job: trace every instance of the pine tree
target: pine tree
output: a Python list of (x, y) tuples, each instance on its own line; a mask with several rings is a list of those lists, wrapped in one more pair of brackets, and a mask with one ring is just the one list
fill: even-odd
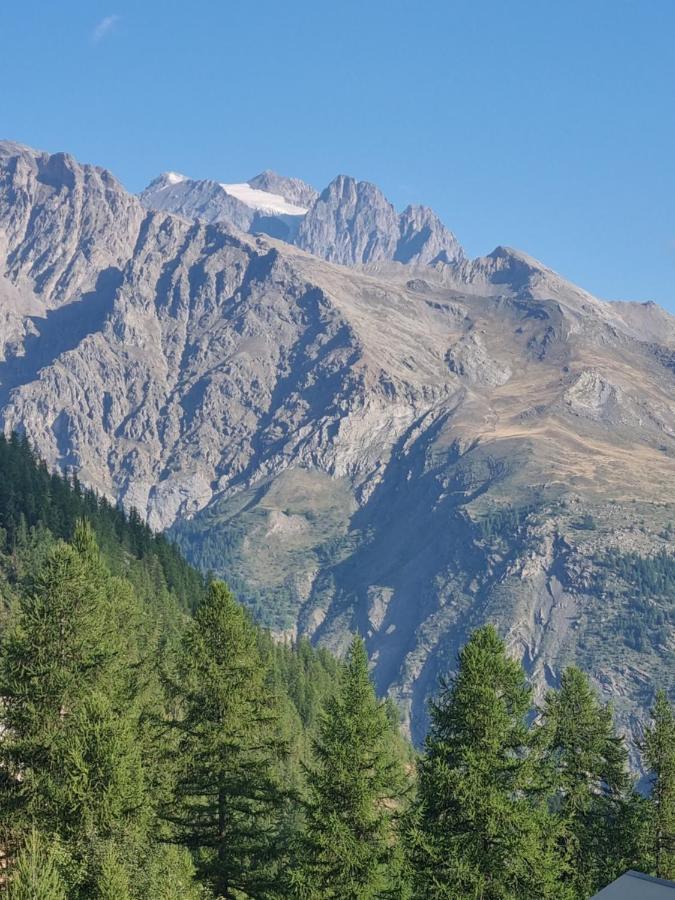
[(184, 848), (169, 844), (158, 844), (151, 848), (150, 853), (143, 859), (138, 878), (138, 896), (144, 900), (204, 900), (212, 896), (199, 886), (195, 879), (195, 870), (191, 854)]
[(128, 869), (120, 855), (114, 841), (106, 841), (101, 849), (97, 863), (92, 894), (98, 900), (132, 900), (132, 894)]
[(7, 892), (8, 900), (66, 900), (67, 896), (66, 884), (59, 870), (57, 856), (52, 846), (33, 828), (29, 833), (26, 841), (17, 858), (10, 876)]
[(63, 791), (64, 764), (68, 751), (66, 737), (73, 715), (77, 714), (84, 699), (89, 696), (109, 657), (104, 632), (102, 589), (81, 555), (73, 547), (60, 543), (54, 546), (29, 591), (21, 599), (18, 621), (4, 643), (0, 676), (0, 694), (4, 700), (3, 723), (8, 732), (1, 745), (3, 761), (8, 771), (17, 775), (15, 797), (18, 816), (23, 812), (36, 821), (46, 816), (49, 821), (61, 823), (71, 810)]
[(175, 829), (175, 839), (192, 850), (199, 875), (221, 897), (263, 896), (277, 877), (276, 864), (278, 831), (284, 800), (277, 781), (278, 764), (284, 749), (279, 738), (273, 699), (266, 690), (266, 671), (257, 644), (257, 632), (246, 613), (223, 583), (214, 583), (187, 630), (175, 674), (169, 685), (176, 712), (173, 724), (178, 736), (174, 759), (177, 770), (174, 802), (165, 814)]
[[(91, 529), (82, 523), (76, 530), (73, 545), (55, 542), (28, 590), (20, 598), (17, 619), (4, 642), (0, 662), (1, 723), (4, 730), (0, 742), (0, 762), (9, 783), (0, 800), (3, 813), (19, 835), (33, 824), (69, 843), (72, 851), (82, 859), (87, 855), (87, 846), (96, 836), (109, 837), (125, 832), (131, 826), (143, 828), (148, 818), (135, 699), (129, 688), (133, 681), (125, 651), (129, 648), (116, 619), (125, 613), (113, 607), (122, 597), (102, 562)], [(125, 623), (133, 629), (133, 619)]]
[(528, 750), (529, 739), (526, 718), (532, 697), (520, 664), (506, 656), (504, 643), (491, 625), (476, 630), (460, 653), (458, 671), (450, 682), (443, 682), (440, 696), (431, 706), (432, 723), (419, 769), (419, 798), (408, 837), (415, 878), (416, 898), (436, 898), (561, 898), (567, 896), (559, 883), (559, 863), (554, 848), (555, 829), (545, 804), (539, 799), (537, 778)]
[(650, 774), (652, 789), (648, 807), (649, 813), (649, 841), (654, 863), (654, 868), (657, 876), (666, 879), (675, 879), (675, 715), (664, 691), (658, 691), (652, 712), (653, 723), (645, 732), (641, 745), (645, 763)]
[(547, 695), (542, 713), (542, 724), (539, 740), (543, 747), (558, 819), (561, 825), (560, 845), (565, 857), (566, 880), (573, 888), (575, 897), (586, 898), (630, 866), (631, 849), (627, 848), (621, 835), (627, 835), (624, 822), (629, 781), (627, 773), (627, 753), (623, 740), (615, 733), (611, 708), (600, 704), (589, 683), (587, 676), (574, 666), (563, 672), (560, 690)]
[(405, 896), (405, 887), (397, 836), (397, 822), (406, 787), (406, 780), (401, 762), (395, 754), (395, 734), (384, 703), (378, 701), (369, 678), (366, 651), (362, 639), (355, 637), (335, 695), (327, 701), (317, 737), (313, 746), (313, 761), (307, 772), (308, 794), (304, 835), (300, 853), (301, 863), (294, 873), (294, 893), (304, 897), (349, 900)]

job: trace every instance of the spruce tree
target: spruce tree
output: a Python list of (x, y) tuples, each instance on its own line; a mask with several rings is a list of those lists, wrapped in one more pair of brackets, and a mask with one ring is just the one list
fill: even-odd
[(70, 725), (95, 686), (110, 657), (104, 630), (104, 602), (102, 586), (78, 550), (60, 542), (51, 550), (44, 565), (27, 592), (21, 598), (18, 619), (4, 642), (0, 673), (0, 694), (3, 700), (3, 723), (6, 729), (0, 749), (6, 770), (15, 776), (13, 797), (16, 817), (50, 822), (59, 828), (72, 809), (64, 794)]
[(41, 836), (37, 830), (32, 829), (28, 834), (24, 845), (19, 853), (11, 872), (7, 888), (8, 900), (66, 900), (67, 896), (66, 884), (59, 869), (58, 856), (53, 846)]
[(675, 715), (664, 691), (658, 691), (652, 712), (653, 724), (646, 729), (641, 745), (645, 763), (649, 773), (651, 782), (651, 793), (648, 805), (649, 833), (649, 843), (655, 871), (658, 878), (675, 879)]
[(565, 882), (572, 886), (575, 897), (586, 898), (631, 865), (632, 850), (626, 847), (625, 817), (629, 811), (626, 805), (630, 783), (627, 772), (627, 753), (623, 739), (615, 733), (611, 708), (600, 703), (585, 674), (575, 667), (569, 667), (562, 675), (560, 691), (548, 693), (543, 708), (539, 740), (543, 748), (546, 769), (550, 777), (554, 805), (560, 825), (559, 841), (566, 871)]
[(129, 873), (128, 869), (120, 855), (114, 842), (106, 841), (100, 849), (95, 871), (93, 888), (91, 892), (97, 900), (132, 900), (133, 895), (131, 889)]
[(306, 820), (299, 865), (293, 874), (293, 892), (302, 897), (350, 900), (406, 896), (397, 827), (406, 788), (406, 780), (401, 761), (395, 753), (396, 737), (385, 703), (378, 701), (368, 674), (368, 661), (363, 641), (355, 636), (335, 694), (326, 703), (307, 776)]
[(419, 767), (419, 796), (408, 839), (415, 878), (415, 896), (421, 899), (444, 898), (559, 898), (567, 896), (559, 884), (559, 865), (554, 846), (555, 829), (547, 809), (538, 792), (539, 784), (528, 750), (529, 739), (526, 721), (532, 695), (520, 665), (506, 655), (504, 643), (491, 625), (476, 629), (459, 655), (458, 673), (448, 682), (443, 681), (440, 695), (431, 707), (431, 727)]
[(141, 859), (136, 882), (138, 896), (143, 900), (205, 900), (212, 896), (196, 882), (194, 865), (191, 855), (185, 848), (170, 844), (155, 844), (147, 856)]
[[(79, 863), (71, 868), (81, 874), (91, 841), (126, 833), (130, 827), (144, 829), (148, 818), (135, 697), (130, 690), (133, 680), (126, 655), (127, 640), (118, 624), (125, 608), (113, 609), (121, 597), (100, 558), (92, 530), (82, 523), (77, 528), (72, 546), (57, 541), (48, 553), (41, 568), (19, 600), (18, 616), (4, 641), (0, 658), (1, 735), (0, 760), (7, 782), (0, 801), (5, 818), (19, 837), (34, 825), (66, 842)], [(134, 623), (127, 618), (127, 628)]]
[(212, 583), (207, 596), (196, 612), (183, 641), (176, 670), (168, 685), (175, 710), (173, 725), (178, 737), (173, 758), (177, 773), (174, 800), (165, 817), (174, 827), (174, 839), (192, 850), (199, 876), (224, 898), (265, 896), (277, 877), (278, 834), (284, 799), (278, 784), (277, 771), (284, 749), (279, 737), (273, 699), (266, 690), (266, 669), (258, 648), (256, 631), (248, 616), (223, 583)]

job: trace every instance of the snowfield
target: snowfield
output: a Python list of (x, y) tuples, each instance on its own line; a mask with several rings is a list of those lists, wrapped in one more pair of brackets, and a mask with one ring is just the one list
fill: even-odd
[(279, 214), (297, 216), (304, 216), (307, 212), (307, 208), (292, 204), (280, 195), (252, 188), (248, 183), (235, 183), (231, 184), (221, 183), (221, 188), (229, 195), (237, 199), (249, 207), (262, 211)]

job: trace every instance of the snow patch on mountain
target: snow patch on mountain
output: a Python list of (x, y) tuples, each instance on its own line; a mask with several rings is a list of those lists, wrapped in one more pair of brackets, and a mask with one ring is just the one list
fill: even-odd
[(171, 185), (175, 185), (187, 180), (186, 176), (176, 172), (170, 171), (163, 174), (163, 177), (167, 184), (167, 186)]
[(307, 212), (307, 208), (290, 203), (283, 197), (277, 194), (252, 188), (248, 183), (220, 183), (221, 188), (228, 194), (251, 208), (269, 213), (296, 216), (304, 216)]

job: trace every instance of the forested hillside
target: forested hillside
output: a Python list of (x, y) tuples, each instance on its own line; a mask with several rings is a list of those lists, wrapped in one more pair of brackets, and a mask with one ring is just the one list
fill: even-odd
[(55, 538), (72, 539), (78, 521), (85, 517), (94, 530), (99, 547), (114, 571), (136, 580), (143, 575), (152, 581), (155, 592), (160, 594), (171, 593), (175, 602), (184, 610), (196, 608), (205, 595), (206, 581), (195, 568), (187, 564), (178, 550), (160, 533), (153, 532), (134, 510), (128, 515), (92, 491), (81, 486), (76, 475), (65, 477), (58, 472), (50, 472), (44, 462), (37, 459), (27, 441), (14, 434), (9, 440), (0, 434), (0, 549), (13, 553), (26, 549), (29, 533), (36, 528), (38, 533), (46, 529)]
[[(649, 799), (637, 794), (627, 764), (627, 746), (581, 670), (569, 667), (538, 710), (523, 670), (490, 624), (474, 631), (438, 690), (426, 743), (417, 756), (400, 736), (397, 709), (374, 695), (364, 643), (356, 636), (343, 662), (303, 641), (292, 647), (276, 643), (252, 621), (224, 583), (206, 580), (187, 565), (173, 545), (67, 477), (50, 474), (23, 439), (0, 440), (0, 594), (2, 605), (0, 656), (0, 885), (10, 900), (55, 900), (59, 898), (133, 900), (287, 898), (351, 900), (453, 898), (586, 898), (629, 866), (672, 878), (675, 874), (675, 718), (664, 693), (650, 694), (654, 714), (639, 746), (652, 789)], [(660, 571), (644, 572), (644, 579), (671, 577)]]

